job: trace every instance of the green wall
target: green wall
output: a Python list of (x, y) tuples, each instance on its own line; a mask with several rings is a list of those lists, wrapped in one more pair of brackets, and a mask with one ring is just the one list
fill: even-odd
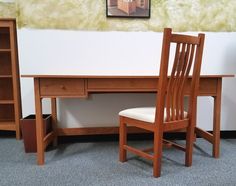
[(113, 18), (106, 18), (105, 11), (106, 13), (105, 2), (106, 0), (30, 0), (16, 0), (11, 3), (7, 3), (3, 0), (0, 0), (0, 17), (16, 17), (20, 28), (24, 27), (42, 29), (59, 29), (82, 30), (111, 31), (162, 31), (164, 27), (171, 27), (176, 31), (230, 31), (236, 31), (236, 0), (151, 0), (151, 19), (135, 19)]
[(4, 3), (0, 0), (0, 17), (6, 18), (10, 17), (10, 18), (14, 17), (12, 18), (16, 17), (16, 8), (14, 3)]

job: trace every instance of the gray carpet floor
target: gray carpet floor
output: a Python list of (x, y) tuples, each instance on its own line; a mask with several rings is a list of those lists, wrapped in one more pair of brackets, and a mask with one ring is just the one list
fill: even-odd
[[(181, 186), (190, 185), (213, 185), (226, 186), (236, 185), (236, 139), (221, 140), (221, 155), (220, 159), (215, 159), (211, 157), (211, 145), (207, 142), (198, 138), (194, 149), (193, 164), (191, 167), (184, 167), (184, 153), (175, 149), (164, 149), (164, 156), (162, 162), (162, 176), (159, 178), (152, 178), (152, 165), (150, 161), (138, 157), (132, 154), (128, 155), (129, 160), (125, 163), (118, 162), (118, 142), (73, 143), (59, 144), (58, 148), (46, 150), (46, 164), (43, 166), (36, 166), (36, 157), (34, 153), (25, 153), (23, 143), (12, 138), (0, 138), (0, 186), (22, 185), (26, 186), (31, 185), (53, 185), (57, 186), (62, 185), (81, 185), (85, 186), (90, 185), (102, 186), (129, 185), (139, 186), (158, 185), (177, 185)], [(137, 141), (132, 141), (131, 144), (137, 147), (146, 147), (152, 145), (150, 141), (139, 142)]]

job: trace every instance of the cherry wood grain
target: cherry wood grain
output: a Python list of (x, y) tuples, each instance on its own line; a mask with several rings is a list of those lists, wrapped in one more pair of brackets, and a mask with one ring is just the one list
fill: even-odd
[[(76, 78), (85, 80), (86, 84), (82, 84), (82, 88), (87, 92), (86, 94), (100, 93), (123, 92), (135, 92), (139, 93), (146, 92), (157, 92), (156, 88), (159, 80), (159, 76), (91, 76), (69, 75), (23, 75), (22, 77), (32, 78), (40, 80), (47, 79), (58, 79), (59, 82), (62, 78), (64, 83), (66, 78), (67, 80)], [(214, 110), (215, 110), (213, 127), (214, 125), (214, 135), (210, 134), (203, 130), (199, 133), (196, 129), (196, 133), (202, 137), (208, 139), (213, 145), (213, 155), (215, 158), (219, 157), (219, 150), (220, 118), (221, 93), (222, 79), (229, 77), (234, 77), (234, 75), (201, 75), (199, 82), (199, 89), (198, 96), (208, 96), (213, 97), (214, 101)], [(55, 131), (59, 136), (76, 135), (103, 134), (118, 134), (118, 127), (105, 127), (83, 128), (59, 128), (55, 127)], [(52, 104), (52, 112), (54, 116), (54, 122), (55, 124), (57, 119), (56, 114), (56, 98), (64, 96), (62, 95), (42, 96), (39, 91), (36, 97), (37, 103), (41, 103), (38, 101), (44, 98), (51, 98)], [(81, 95), (72, 95), (74, 96), (69, 95), (64, 95), (65, 98), (76, 97), (81, 98)], [(143, 132), (142, 130), (132, 129), (128, 129), (128, 132)], [(44, 155), (43, 151), (37, 155), (38, 159), (42, 159), (41, 156), (45, 156)], [(148, 83), (144, 86), (139, 87), (140, 81)], [(186, 94), (190, 86), (188, 83), (185, 88)], [(41, 89), (40, 83), (34, 85)], [(39, 118), (42, 113), (42, 111), (37, 114)], [(125, 86), (121, 86), (120, 79)], [(39, 135), (38, 133), (40, 129), (37, 129), (37, 136)], [(40, 125), (38, 120), (36, 125)], [(217, 140), (213, 140), (213, 138), (217, 138)], [(44, 164), (43, 160), (40, 164)], [(94, 85), (96, 81), (97, 85)], [(216, 112), (220, 112), (217, 115)], [(90, 79), (91, 81), (91, 87), (90, 84)], [(56, 139), (56, 133), (55, 136), (55, 141)], [(39, 109), (43, 109), (41, 107)]]
[[(185, 166), (192, 166), (192, 157), (194, 138), (194, 130), (196, 126), (196, 116), (197, 98), (199, 90), (199, 81), (205, 34), (198, 34), (198, 36), (190, 36), (179, 34), (172, 34), (172, 30), (169, 28), (165, 28), (164, 31), (161, 57), (160, 70), (159, 72), (160, 76), (156, 87), (157, 93), (155, 112), (155, 119), (154, 123), (140, 120), (120, 114), (120, 152), (119, 150), (120, 157), (120, 161), (123, 162), (126, 160), (126, 151), (130, 151), (135, 154), (153, 161), (153, 177), (160, 177), (161, 173), (162, 154), (163, 144), (163, 133), (166, 131), (175, 131), (181, 129), (186, 129), (185, 161)], [(152, 131), (154, 135), (153, 148), (153, 155), (128, 145), (124, 136), (127, 136), (127, 132), (126, 128), (130, 125), (147, 130)], [(170, 51), (175, 47), (174, 56), (174, 61), (171, 67)], [(188, 94), (188, 107), (186, 112), (184, 108), (184, 97)], [(168, 69), (172, 68), (171, 76), (168, 78)], [(193, 77), (189, 78), (191, 70)], [(182, 150), (179, 145), (174, 145), (177, 147)]]

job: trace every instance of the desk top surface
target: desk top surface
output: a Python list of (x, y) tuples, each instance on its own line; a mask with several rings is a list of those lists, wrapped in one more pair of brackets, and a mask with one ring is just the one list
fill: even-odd
[[(91, 78), (100, 79), (100, 78), (107, 79), (114, 79), (131, 78), (141, 78), (146, 79), (153, 78), (159, 78), (159, 76), (155, 76), (143, 75), (140, 76), (136, 75), (102, 75), (41, 75), (36, 74), (34, 75), (21, 75), (21, 77), (26, 78), (84, 78), (93, 79)], [(231, 77), (235, 77), (235, 75), (231, 74), (211, 74), (209, 75), (202, 75), (199, 77), (204, 78), (218, 78)]]

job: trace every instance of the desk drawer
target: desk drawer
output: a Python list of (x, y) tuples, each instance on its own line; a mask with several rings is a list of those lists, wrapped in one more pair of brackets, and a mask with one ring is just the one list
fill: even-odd
[(156, 91), (157, 85), (157, 81), (155, 78), (151, 79), (139, 78), (130, 78), (106, 79), (107, 78), (103, 79), (102, 78), (100, 79), (89, 79), (88, 82), (88, 89), (91, 90), (97, 91), (101, 90), (112, 91), (133, 91), (137, 90), (142, 91)]
[(56, 79), (49, 78), (51, 79), (44, 78), (46, 79), (42, 78), (44, 79), (40, 79), (40, 92), (41, 96), (47, 96), (51, 97), (55, 96), (67, 97), (86, 97), (87, 95), (87, 93), (85, 87), (85, 81), (84, 79), (66, 78), (59, 79), (55, 78)]

